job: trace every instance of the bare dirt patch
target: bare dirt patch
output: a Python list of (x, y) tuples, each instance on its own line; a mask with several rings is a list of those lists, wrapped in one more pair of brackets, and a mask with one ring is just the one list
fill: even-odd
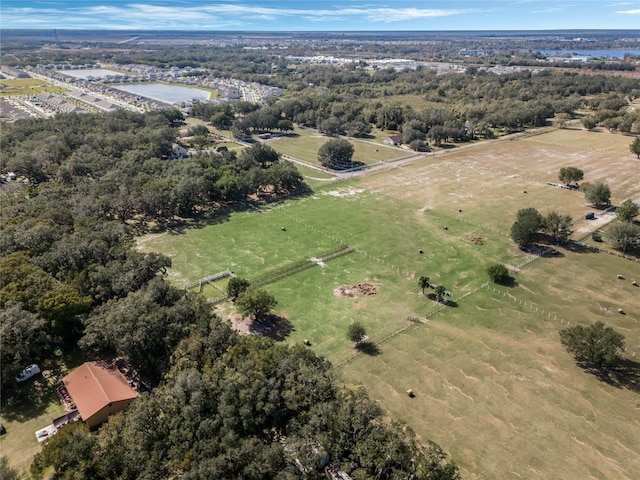
[(295, 329), (289, 320), (284, 316), (272, 314), (267, 316), (259, 321), (255, 321), (249, 317), (244, 317), (240, 314), (236, 313), (227, 317), (234, 330), (243, 335), (259, 335), (268, 337), (280, 341), (284, 340), (287, 336), (291, 334)]
[(355, 298), (367, 295), (374, 295), (378, 293), (378, 287), (369, 283), (365, 282), (360, 282), (352, 286), (346, 285), (339, 286), (334, 290), (333, 294), (339, 297), (351, 298)]
[(481, 236), (475, 236), (471, 235), (467, 237), (468, 240), (477, 245), (483, 245), (484, 243), (484, 242)]

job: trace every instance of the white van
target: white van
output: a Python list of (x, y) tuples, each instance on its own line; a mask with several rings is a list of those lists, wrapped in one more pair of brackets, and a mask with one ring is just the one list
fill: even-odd
[(41, 371), (40, 367), (36, 364), (32, 364), (25, 368), (17, 378), (16, 376), (16, 382), (23, 382), (31, 378), (37, 374), (41, 373)]

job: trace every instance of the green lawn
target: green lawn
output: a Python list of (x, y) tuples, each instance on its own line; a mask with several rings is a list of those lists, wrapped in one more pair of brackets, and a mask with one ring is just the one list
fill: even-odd
[[(484, 266), (490, 259), (516, 263), (519, 253), (509, 250), (509, 239), (489, 232), (484, 233), (482, 246), (469, 239), (480, 235), (477, 227), (459, 222), (446, 214), (434, 213), (418, 217), (410, 205), (388, 198), (383, 201), (361, 190), (357, 183), (330, 185), (317, 190), (314, 195), (265, 209), (262, 213), (250, 212), (234, 213), (228, 222), (179, 234), (162, 234), (143, 238), (140, 243), (144, 249), (162, 251), (172, 258), (173, 267), (170, 274), (177, 284), (184, 284), (228, 268), (241, 277), (252, 278), (278, 267), (325, 253), (345, 244), (358, 250), (354, 253), (329, 261), (324, 269), (317, 266), (267, 287), (279, 301), (278, 311), (295, 323), (296, 331), (290, 336), (293, 343), (306, 337), (316, 344), (319, 352), (333, 360), (342, 360), (348, 345), (344, 333), (349, 322), (358, 319), (368, 327), (372, 340), (379, 340), (405, 325), (407, 316), (423, 316), (435, 308), (435, 304), (418, 295), (417, 278), (422, 275), (430, 276), (433, 282), (445, 284), (457, 297), (485, 282)], [(354, 300), (335, 297), (332, 290), (341, 284), (352, 284), (367, 280), (379, 287), (379, 295)]]
[[(332, 138), (321, 134), (314, 130), (297, 128), (295, 132), (297, 136), (282, 137), (269, 141), (269, 145), (280, 153), (314, 164), (318, 164), (317, 155), (318, 151), (322, 145)], [(354, 147), (354, 151), (353, 160), (367, 164), (371, 164), (407, 156), (412, 153), (395, 147), (389, 147), (377, 144), (373, 141), (365, 141), (365, 139), (350, 139)]]

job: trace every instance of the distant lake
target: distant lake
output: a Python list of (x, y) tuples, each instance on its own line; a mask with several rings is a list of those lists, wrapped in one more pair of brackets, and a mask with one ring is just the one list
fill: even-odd
[(76, 70), (58, 70), (58, 72), (77, 78), (86, 79), (89, 77), (99, 78), (103, 78), (108, 75), (115, 76), (124, 76), (124, 74), (119, 72), (114, 71), (105, 69), (78, 69)]
[(579, 56), (606, 57), (613, 58), (623, 58), (625, 54), (640, 55), (640, 49), (603, 49), (601, 50), (540, 50), (539, 53), (546, 55), (560, 55), (562, 56), (575, 54)]
[(187, 87), (154, 83), (154, 84), (123, 85), (119, 86), (113, 86), (113, 88), (156, 100), (171, 104), (186, 101), (190, 101), (194, 99), (203, 100), (207, 100), (210, 96), (210, 92), (196, 88)]

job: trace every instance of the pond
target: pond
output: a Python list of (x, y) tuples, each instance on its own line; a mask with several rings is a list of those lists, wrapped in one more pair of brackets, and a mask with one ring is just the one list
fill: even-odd
[(207, 100), (210, 98), (210, 92), (205, 90), (183, 86), (167, 85), (157, 83), (149, 84), (125, 85), (113, 86), (113, 88), (170, 104), (194, 100), (192, 99)]

